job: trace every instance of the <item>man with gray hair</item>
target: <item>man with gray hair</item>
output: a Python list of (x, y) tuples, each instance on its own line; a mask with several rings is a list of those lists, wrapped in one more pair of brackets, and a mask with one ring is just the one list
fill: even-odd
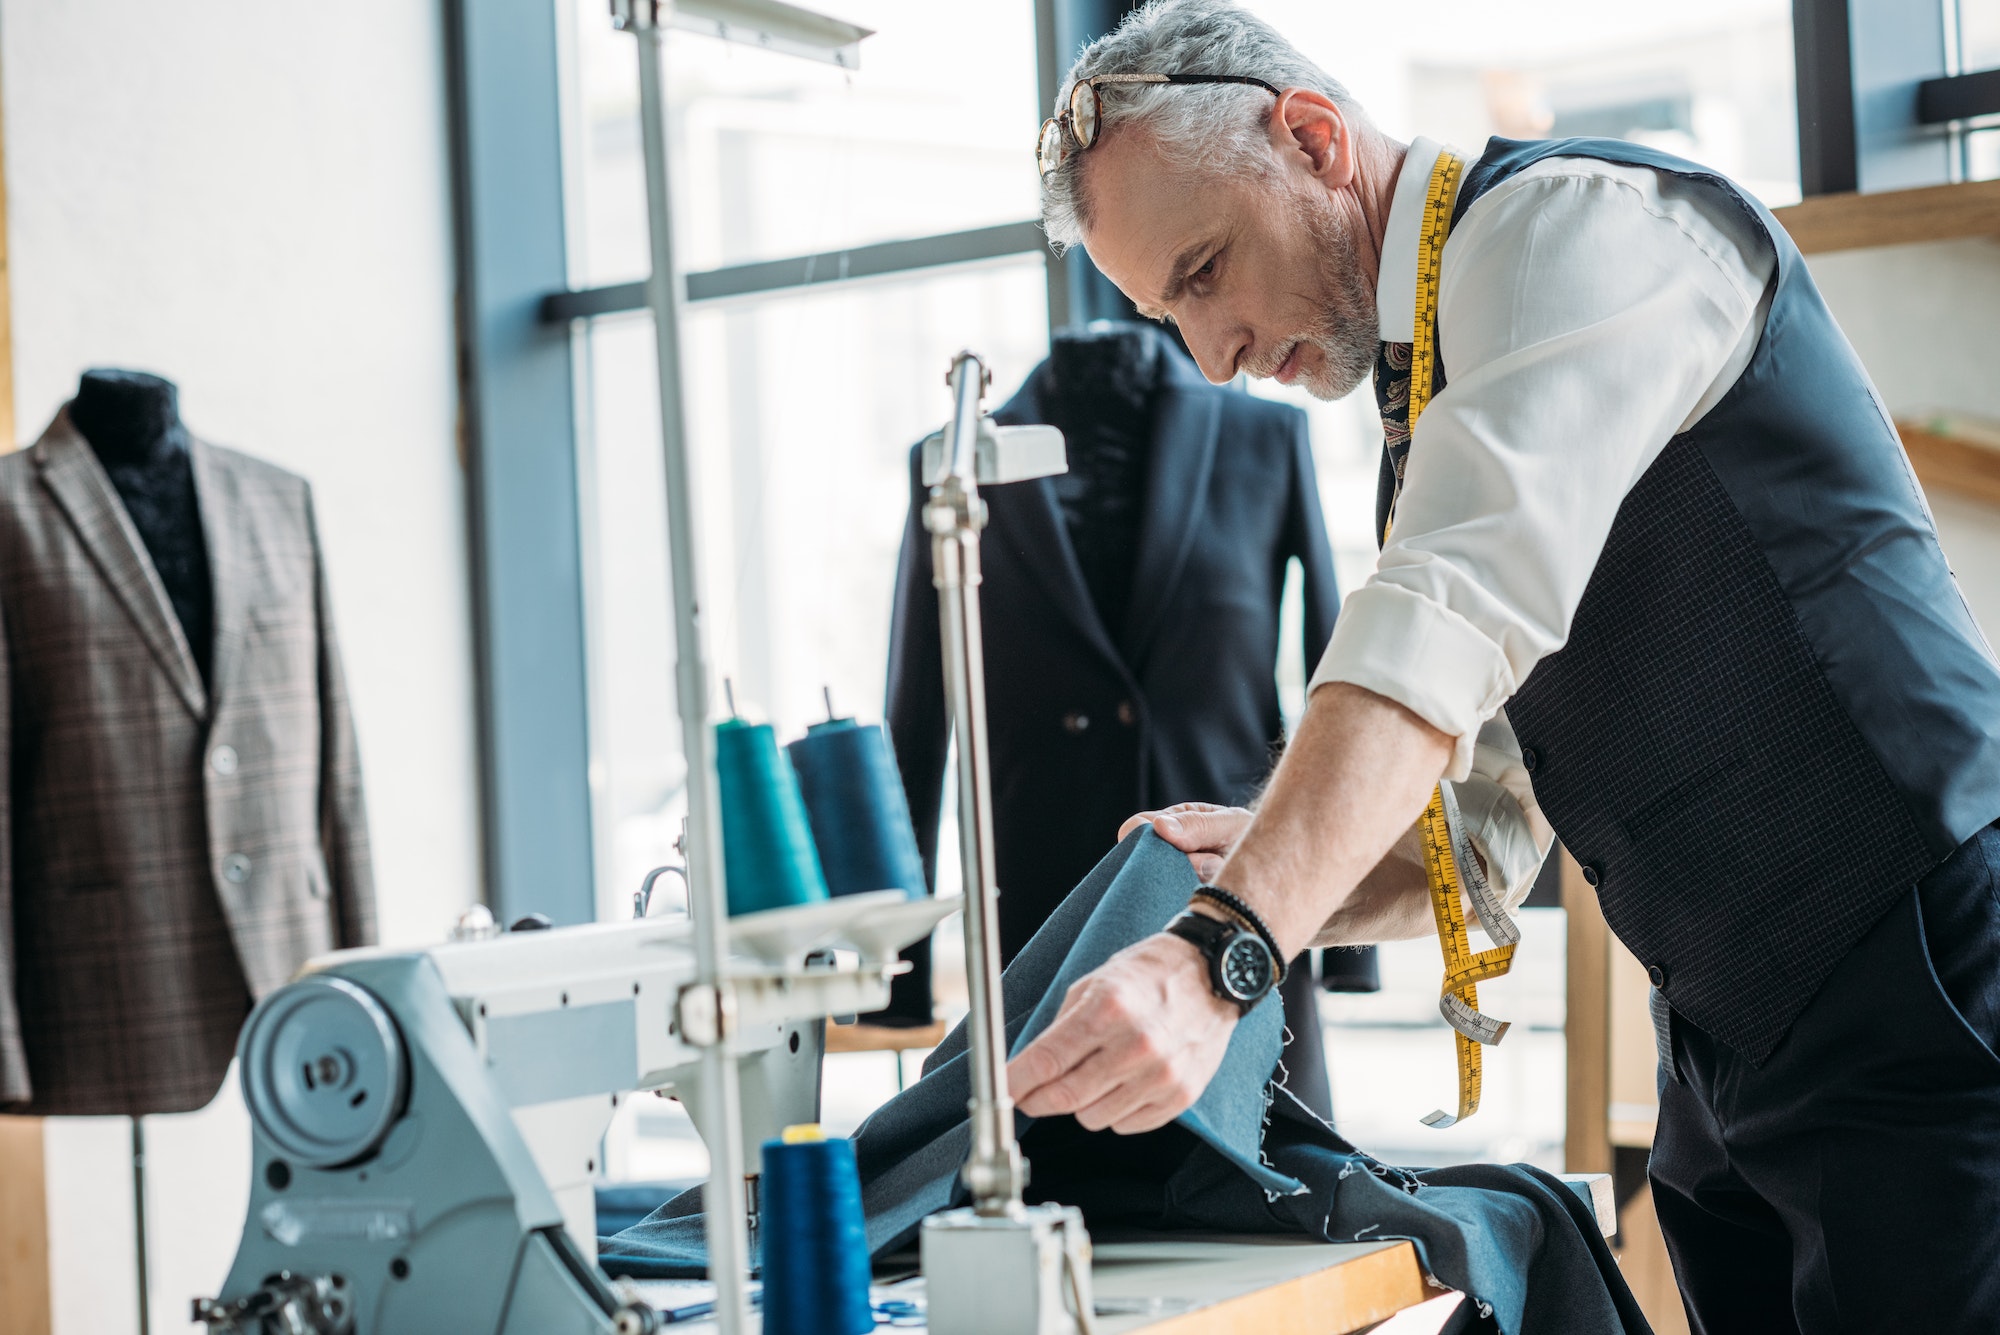
[(1057, 1021), (1009, 1066), (1022, 1111), (1130, 1133), (1161, 1126), (1191, 1105), (1217, 1068), (1235, 1023), (1303, 948), (1423, 935), (1433, 919), (1416, 826), (1441, 779), (1465, 796), (1478, 859), (1510, 909), (1557, 833), (1652, 982), (1662, 1110), (1649, 1173), (1691, 1323), (1701, 1331), (1984, 1330), (2000, 1294), (2000, 667), (1958, 592), (1892, 425), (1783, 229), (1762, 206), (1713, 170), (1618, 140), (1490, 141), (1473, 161), (1424, 138), (1401, 145), (1268, 25), (1223, 0), (1154, 0), (1078, 57), (1038, 146), (1051, 243), (1079, 245), (1145, 315), (1173, 321), (1209, 380), (1269, 376), (1333, 399), (1373, 374), (1384, 421), (1377, 570), (1349, 600), (1311, 685), (1308, 709), (1257, 811), (1188, 806), (1134, 816), (1190, 855), (1205, 883), (1184, 915), (1072, 987)]

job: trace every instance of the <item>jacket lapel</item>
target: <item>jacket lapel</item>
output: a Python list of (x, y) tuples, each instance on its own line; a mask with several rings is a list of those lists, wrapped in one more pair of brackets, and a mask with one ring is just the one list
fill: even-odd
[(1123, 671), (1124, 663), (1090, 597), (1051, 480), (1042, 478), (994, 489), (988, 502), (1004, 516), (1004, 530), (1019, 547), (1019, 558), (1073, 627), (1110, 662)]
[(1140, 670), (1188, 561), (1207, 494), (1217, 443), (1222, 392), (1207, 383), (1177, 349), (1162, 349), (1171, 364), (1157, 410), (1147, 467), (1146, 498), (1130, 604), (1118, 639), (1124, 661)]
[[(1090, 596), (1050, 478), (1043, 478), (994, 488), (982, 494), (1001, 523), (995, 526), (1017, 549), (1014, 554), (1074, 629), (1124, 675), (1126, 667)], [(1000, 425), (1045, 424), (1048, 420), (1041, 396), (1041, 379), (1046, 370), (1046, 362), (993, 417)]]
[(50, 425), (36, 447), (42, 479), (66, 515), (81, 542), (189, 710), (198, 718), (206, 715), (207, 701), (197, 666), (163, 586), (114, 486), (89, 445), (70, 423), (65, 408)]
[(213, 642), (211, 666), (211, 696), (217, 701), (227, 700), (246, 636), (248, 573), (238, 524), (230, 523), (229, 516), (243, 514), (234, 476), (220, 461), (212, 447), (198, 439), (190, 439), (190, 450), (197, 500), (213, 591)]

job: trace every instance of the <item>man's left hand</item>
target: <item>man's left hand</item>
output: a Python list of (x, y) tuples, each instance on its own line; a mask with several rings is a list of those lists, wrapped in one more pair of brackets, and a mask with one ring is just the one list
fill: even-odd
[(1215, 994), (1209, 982), (1206, 963), (1192, 943), (1162, 932), (1129, 947), (1068, 988), (1059, 1016), (1040, 1037), (1009, 1064), (1007, 1078), (1019, 1110), (1029, 1117), (1073, 1113), (1084, 1128), (1134, 1134), (1163, 1126), (1195, 1104), (1220, 1065), (1240, 1012)]

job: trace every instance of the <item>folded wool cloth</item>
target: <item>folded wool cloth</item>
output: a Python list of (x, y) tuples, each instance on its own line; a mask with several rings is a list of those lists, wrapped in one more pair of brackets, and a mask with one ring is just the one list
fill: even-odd
[[(1137, 1137), (1085, 1131), (1070, 1117), (1016, 1119), (1031, 1171), (1030, 1199), (1078, 1204), (1092, 1227), (1303, 1235), (1337, 1242), (1408, 1238), (1434, 1281), (1467, 1294), (1502, 1335), (1649, 1335), (1649, 1329), (1583, 1201), (1559, 1180), (1527, 1165), (1470, 1165), (1413, 1171), (1384, 1165), (1350, 1145), (1282, 1088), (1282, 1012), (1273, 993), (1238, 1024), (1220, 1069), (1194, 1107), (1165, 1129)], [(1017, 1053), (1054, 1020), (1069, 985), (1124, 947), (1158, 930), (1186, 905), (1197, 879), (1185, 857), (1144, 828), (1118, 845), (1069, 896), (1006, 970), (1002, 986), (1010, 1051)], [(966, 1037), (962, 1023), (927, 1060), (923, 1079), (876, 1111), (854, 1134), (870, 1250), (877, 1255), (910, 1245), (924, 1216), (966, 1202), (958, 1173), (970, 1150)], [(599, 1263), (608, 1275), (638, 1278), (693, 1277), (706, 1273), (700, 1189), (683, 1193), (631, 1228), (599, 1241)]]

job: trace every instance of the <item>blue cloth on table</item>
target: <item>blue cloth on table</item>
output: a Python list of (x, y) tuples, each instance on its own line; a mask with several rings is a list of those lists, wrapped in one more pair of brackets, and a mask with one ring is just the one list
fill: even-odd
[[(1649, 1330), (1583, 1202), (1556, 1178), (1527, 1166), (1473, 1165), (1413, 1171), (1384, 1165), (1357, 1150), (1273, 1081), (1284, 1033), (1275, 995), (1239, 1023), (1221, 1067), (1197, 1104), (1169, 1127), (1137, 1138), (1085, 1132), (1069, 1117), (1017, 1120), (1032, 1167), (1032, 1197), (1079, 1203), (1091, 1225), (1222, 1232), (1303, 1234), (1336, 1242), (1408, 1237), (1437, 1281), (1470, 1294), (1505, 1335), (1642, 1335)], [(1197, 879), (1185, 858), (1145, 828), (1123, 842), (1070, 895), (1005, 972), (1002, 987), (1010, 1051), (1018, 1052), (1053, 1020), (1069, 985), (1124, 947), (1158, 930), (1185, 905)], [(871, 1250), (877, 1254), (910, 1244), (924, 1216), (965, 1202), (958, 1174), (970, 1146), (966, 1036), (960, 1024), (928, 1058), (922, 1080), (878, 1109), (854, 1134)], [(705, 1272), (699, 1189), (676, 1198), (634, 1227), (599, 1241), (599, 1264), (614, 1277), (687, 1277)]]

